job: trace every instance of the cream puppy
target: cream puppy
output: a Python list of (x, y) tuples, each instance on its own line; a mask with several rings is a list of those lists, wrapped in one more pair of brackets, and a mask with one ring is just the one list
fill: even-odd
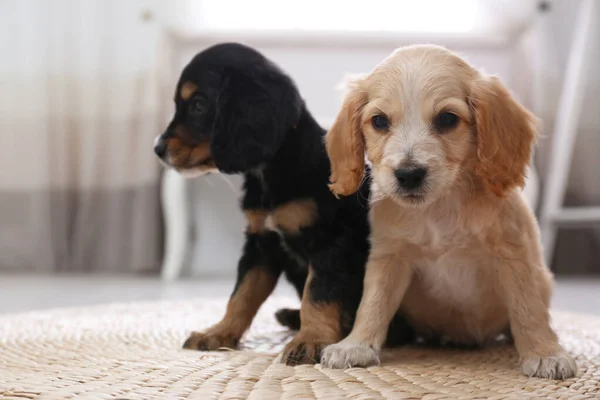
[(438, 46), (421, 45), (399, 48), (369, 74), (351, 82), (342, 108), (326, 139), (332, 170), (330, 189), (337, 195), (350, 195), (356, 191), (364, 175), (364, 152), (374, 167), (370, 216), (372, 247), (366, 271), (363, 296), (351, 334), (339, 343), (326, 348), (321, 359), (325, 366), (339, 368), (377, 364), (390, 320), (397, 312), (405, 315), (419, 334), (466, 344), (480, 345), (493, 340), (501, 334), (511, 335), (520, 357), (521, 369), (526, 375), (563, 380), (576, 375), (577, 365), (561, 346), (551, 326), (548, 310), (552, 288), (552, 274), (543, 262), (537, 224), (521, 193), (535, 135), (535, 117), (516, 101), (498, 79), (479, 72), (455, 54)]

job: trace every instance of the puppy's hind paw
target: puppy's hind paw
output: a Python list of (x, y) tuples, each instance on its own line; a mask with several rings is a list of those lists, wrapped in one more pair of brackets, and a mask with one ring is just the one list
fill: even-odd
[(380, 365), (379, 352), (371, 346), (357, 343), (346, 343), (342, 342), (328, 346), (322, 351), (321, 363), (324, 367), (342, 369), (353, 367), (366, 367), (374, 365)]
[(567, 379), (575, 376), (577, 372), (577, 366), (575, 360), (565, 352), (562, 352), (557, 354), (545, 357), (542, 357), (536, 354), (531, 354), (525, 357), (521, 365), (521, 369), (524, 374), (528, 376), (532, 376), (541, 378), (561, 380)]

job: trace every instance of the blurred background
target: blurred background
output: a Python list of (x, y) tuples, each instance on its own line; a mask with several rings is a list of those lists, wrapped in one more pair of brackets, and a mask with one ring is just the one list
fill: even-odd
[(542, 135), (525, 192), (540, 219), (548, 261), (557, 276), (555, 307), (600, 314), (597, 295), (600, 291), (600, 139), (600, 77), (592, 60), (600, 60), (599, 0), (419, 0), (319, 0), (288, 1), (266, 0), (0, 0), (0, 139), (0, 313), (111, 301), (198, 296), (227, 296), (231, 290), (242, 243), (244, 222), (238, 206), (240, 177), (216, 175), (186, 181), (162, 170), (152, 151), (154, 137), (164, 129), (173, 111), (172, 97), (179, 72), (195, 53), (218, 42), (237, 41), (256, 47), (286, 70), (296, 81), (311, 111), (326, 128), (342, 103), (337, 85), (346, 74), (367, 72), (398, 46), (419, 43), (436, 43), (457, 51), (474, 65), (499, 76), (542, 121)]

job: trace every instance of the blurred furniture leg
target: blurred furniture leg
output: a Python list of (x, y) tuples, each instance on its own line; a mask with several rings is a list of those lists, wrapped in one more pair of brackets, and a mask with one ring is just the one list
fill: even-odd
[(555, 130), (552, 140), (552, 146), (544, 192), (540, 213), (540, 226), (545, 259), (547, 264), (551, 263), (553, 256), (557, 233), (559, 225), (570, 224), (580, 224), (600, 221), (600, 207), (563, 207), (576, 137), (586, 83), (586, 72), (591, 61), (588, 55), (590, 48), (590, 40), (593, 34), (595, 13), (595, 4), (598, 0), (583, 0), (580, 4), (562, 91), (559, 103)]
[(189, 214), (189, 210), (187, 196), (187, 183), (185, 179), (174, 170), (166, 169), (163, 175), (162, 182), (161, 197), (163, 213), (165, 222), (165, 251), (161, 273), (162, 279), (168, 281), (176, 279), (179, 277), (188, 253), (190, 233)]

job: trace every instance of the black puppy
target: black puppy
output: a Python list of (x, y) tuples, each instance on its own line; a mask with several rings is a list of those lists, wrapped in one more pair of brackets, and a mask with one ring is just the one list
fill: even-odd
[[(301, 310), (281, 310), (276, 314), (279, 323), (300, 331), (284, 350), (282, 360), (288, 364), (319, 362), (321, 348), (343, 338), (351, 328), (361, 296), (365, 265), (369, 249), (368, 199), (370, 186), (366, 181), (356, 195), (338, 200), (328, 190), (330, 167), (323, 140), (325, 132), (312, 117), (292, 80), (275, 65), (255, 50), (239, 44), (228, 43), (214, 46), (196, 55), (182, 72), (175, 94), (176, 112), (166, 131), (156, 141), (155, 152), (165, 164), (188, 176), (195, 176), (211, 171), (244, 175), (244, 192), (241, 204), (247, 219), (246, 241), (238, 267), (237, 281), (223, 320), (204, 332), (191, 334), (183, 346), (188, 349), (213, 350), (223, 347), (235, 348), (263, 302), (269, 296), (283, 271), (302, 299)], [(402, 342), (411, 335), (399, 318), (391, 328), (395, 333), (389, 339)]]

